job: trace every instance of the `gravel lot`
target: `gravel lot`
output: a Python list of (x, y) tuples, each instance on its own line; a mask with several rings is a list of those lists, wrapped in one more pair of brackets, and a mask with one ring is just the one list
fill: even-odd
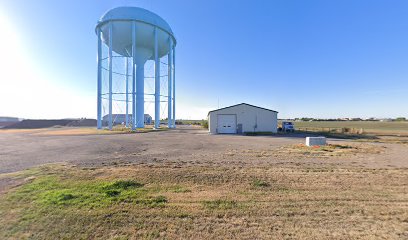
[[(359, 154), (351, 156), (320, 159), (316, 158), (293, 156), (276, 151), (274, 155), (263, 158), (248, 154), (240, 154), (248, 150), (254, 152), (269, 151), (293, 144), (299, 144), (304, 142), (304, 136), (294, 134), (279, 136), (257, 136), (209, 135), (205, 130), (187, 126), (182, 126), (175, 130), (134, 134), (86, 135), (66, 135), (52, 134), (53, 130), (61, 133), (61, 129), (53, 129), (14, 131), (0, 131), (0, 173), (8, 173), (22, 170), (44, 164), (64, 162), (82, 166), (98, 166), (132, 164), (153, 164), (190, 165), (222, 165), (226, 164), (247, 165), (258, 165), (325, 164), (342, 165), (374, 168), (395, 167), (408, 167), (408, 148), (402, 144), (358, 143), (385, 148), (384, 154)], [(329, 139), (329, 143), (349, 143), (353, 141)]]

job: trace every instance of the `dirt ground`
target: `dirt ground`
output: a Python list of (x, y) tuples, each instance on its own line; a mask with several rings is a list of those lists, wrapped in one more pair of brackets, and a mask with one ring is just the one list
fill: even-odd
[[(329, 143), (345, 143), (369, 145), (384, 148), (384, 154), (357, 154), (325, 159), (294, 156), (284, 153), (271, 155), (266, 158), (257, 157), (256, 152), (266, 151), (271, 152), (283, 146), (304, 143), (304, 135), (258, 136), (210, 135), (204, 130), (196, 127), (182, 126), (175, 130), (134, 134), (112, 134), (100, 135), (87, 131), (82, 134), (73, 128), (67, 128), (65, 132), (73, 134), (64, 134), (64, 129), (55, 129), (0, 131), (0, 173), (8, 173), (25, 169), (43, 164), (65, 162), (82, 166), (100, 166), (126, 164), (163, 164), (211, 166), (233, 165), (237, 166), (244, 165), (263, 166), (307, 164), (315, 165), (326, 164), (341, 166), (356, 166), (372, 168), (382, 168), (393, 167), (404, 168), (408, 167), (408, 146), (403, 144), (393, 144), (358, 142), (347, 140), (329, 139)], [(239, 153), (246, 150), (253, 151), (253, 155)], [(238, 151), (237, 154), (231, 154), (231, 151)]]
[[(54, 238), (110, 238), (137, 239), (141, 238), (238, 239), (402, 239), (408, 236), (408, 145), (376, 141), (330, 139), (328, 148), (306, 148), (302, 145), (305, 135), (296, 134), (268, 136), (209, 135), (205, 130), (188, 126), (182, 126), (175, 130), (134, 134), (96, 134), (86, 131), (55, 129), (24, 131), (0, 131), (0, 199), (1, 237), (45, 239)], [(142, 183), (143, 189), (119, 189), (117, 193), (121, 195), (103, 199), (99, 190), (87, 196), (83, 191), (94, 191), (101, 182), (105, 184), (118, 179), (133, 180)], [(159, 207), (142, 205), (157, 198), (162, 200)], [(57, 189), (63, 189), (62, 196), (69, 197), (62, 205), (58, 205), (60, 200)], [(23, 172), (19, 171), (50, 163), (58, 163)], [(111, 203), (95, 210), (94, 204)], [(51, 225), (56, 227), (49, 231)]]
[[(10, 173), (50, 163), (67, 163), (84, 167), (118, 166), (131, 164), (136, 165), (151, 165), (158, 164), (166, 166), (232, 166), (237, 167), (250, 166), (254, 167), (293, 166), (316, 166), (349, 167), (382, 168), (408, 168), (408, 148), (406, 144), (394, 144), (333, 139), (329, 139), (329, 143), (372, 146), (383, 154), (368, 151), (364, 154), (347, 154), (343, 156), (330, 156), (316, 157), (300, 154), (289, 154), (283, 147), (304, 143), (304, 134), (294, 134), (269, 136), (209, 135), (206, 130), (193, 126), (180, 126), (176, 130), (130, 134), (110, 134), (106, 132), (99, 133), (93, 129), (85, 128), (67, 128), (0, 130), (0, 173)], [(0, 192), (9, 185), (9, 180), (0, 178)]]

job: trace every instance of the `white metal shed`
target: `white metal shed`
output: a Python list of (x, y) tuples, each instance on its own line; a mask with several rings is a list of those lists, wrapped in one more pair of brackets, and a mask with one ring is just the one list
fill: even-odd
[(273, 110), (268, 109), (244, 103), (239, 104), (223, 108), (211, 111), (208, 114), (209, 132), (213, 134), (241, 134), (251, 132), (268, 132), (277, 133), (277, 116), (278, 112)]

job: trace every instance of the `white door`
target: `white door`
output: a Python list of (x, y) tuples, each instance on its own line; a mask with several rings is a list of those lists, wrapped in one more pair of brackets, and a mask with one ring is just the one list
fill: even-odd
[(221, 115), (217, 115), (218, 121), (218, 133), (231, 134), (237, 133), (236, 132), (236, 115), (232, 114), (219, 114)]

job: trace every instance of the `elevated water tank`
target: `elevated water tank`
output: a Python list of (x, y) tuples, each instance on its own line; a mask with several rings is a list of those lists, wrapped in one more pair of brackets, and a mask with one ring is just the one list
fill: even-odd
[[(174, 65), (176, 40), (172, 30), (166, 21), (156, 14), (144, 9), (136, 7), (119, 7), (108, 11), (102, 16), (98, 22), (95, 30), (98, 37), (98, 128), (102, 128), (101, 100), (103, 94), (101, 88), (102, 82), (101, 78), (103, 69), (102, 64), (104, 59), (108, 59), (109, 70), (109, 128), (112, 129), (112, 103), (113, 99), (112, 95), (118, 93), (112, 93), (112, 74), (118, 74), (112, 70), (113, 52), (125, 58), (131, 58), (132, 62), (132, 79), (133, 91), (129, 94), (132, 96), (132, 109), (133, 113), (132, 128), (140, 127), (144, 127), (144, 64), (149, 60), (155, 60), (155, 127), (159, 129), (160, 119), (160, 78), (160, 58), (167, 56), (168, 59), (167, 65), (169, 69), (168, 80), (168, 127), (175, 127), (175, 63)], [(103, 58), (101, 48), (102, 44), (106, 45), (109, 49), (107, 58)], [(131, 74), (123, 73), (127, 78)], [(126, 91), (126, 97), (129, 95)], [(126, 73), (128, 69), (126, 66)]]

